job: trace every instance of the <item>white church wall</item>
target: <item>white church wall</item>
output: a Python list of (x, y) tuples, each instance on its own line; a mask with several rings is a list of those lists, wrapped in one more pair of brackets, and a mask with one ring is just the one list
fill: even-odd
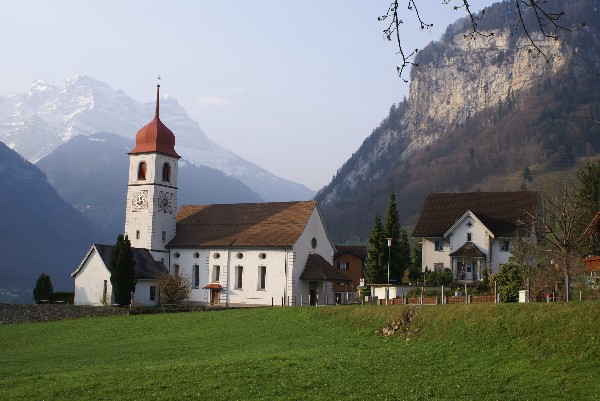
[[(75, 277), (75, 294), (74, 303), (77, 305), (103, 305), (103, 303), (110, 304), (111, 302), (112, 286), (110, 282), (110, 274), (98, 252), (94, 249), (89, 256), (81, 268), (77, 273)], [(106, 282), (106, 298), (103, 302), (104, 286)]]
[[(301, 298), (305, 304), (309, 296), (309, 282), (300, 279), (300, 276), (304, 270), (309, 253), (315, 253), (320, 255), (330, 263), (333, 263), (334, 248), (328, 236), (319, 212), (317, 208), (315, 208), (308, 220), (304, 230), (293, 247), (293, 264), (291, 267), (288, 281), (289, 285), (288, 295), (294, 299), (299, 306)], [(331, 292), (331, 285), (326, 286), (319, 285), (318, 294), (320, 299), (324, 295), (323, 292)], [(316, 246), (313, 248), (312, 239), (316, 238)]]

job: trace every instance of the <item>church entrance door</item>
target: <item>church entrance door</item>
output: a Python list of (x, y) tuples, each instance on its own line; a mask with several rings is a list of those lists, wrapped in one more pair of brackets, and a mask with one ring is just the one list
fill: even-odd
[(219, 290), (211, 289), (211, 304), (219, 304)]

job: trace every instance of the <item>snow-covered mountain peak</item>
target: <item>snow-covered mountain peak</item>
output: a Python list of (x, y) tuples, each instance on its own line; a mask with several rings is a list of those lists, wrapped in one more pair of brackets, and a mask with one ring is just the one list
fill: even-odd
[[(155, 112), (155, 101), (139, 102), (120, 90), (114, 90), (106, 83), (94, 79), (86, 75), (76, 75), (66, 81), (64, 87), (57, 87), (40, 80), (34, 81), (28, 92), (12, 97), (0, 97), (0, 140), (32, 162), (36, 162), (53, 151), (57, 147), (77, 135), (89, 135), (99, 132), (111, 132), (133, 140), (138, 130), (153, 119)], [(173, 96), (161, 93), (160, 102), (160, 118), (176, 135), (176, 150), (193, 164), (215, 168), (239, 179), (265, 200), (300, 200), (310, 198), (315, 194), (305, 186), (287, 181), (275, 176), (258, 166), (246, 161), (207, 138), (197, 122), (191, 119), (185, 110)]]

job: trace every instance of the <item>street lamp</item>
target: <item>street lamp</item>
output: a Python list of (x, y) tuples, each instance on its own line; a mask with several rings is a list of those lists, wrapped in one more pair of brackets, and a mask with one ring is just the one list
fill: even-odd
[(388, 303), (389, 296), (390, 276), (390, 269), (391, 249), (392, 238), (386, 238), (388, 247), (388, 253), (387, 274), (387, 278), (386, 299), (386, 306)]

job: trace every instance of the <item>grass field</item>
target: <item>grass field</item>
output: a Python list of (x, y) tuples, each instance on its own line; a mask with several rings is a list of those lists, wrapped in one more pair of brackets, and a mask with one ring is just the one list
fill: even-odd
[(376, 333), (383, 325), (402, 318), (409, 309), (401, 306), (352, 306), (243, 309), (207, 312), (96, 318), (0, 326), (0, 399), (5, 400), (114, 400), (197, 399), (204, 400), (287, 399), (360, 400), (372, 399), (537, 400), (600, 400), (600, 302), (567, 304), (516, 304), (450, 305), (419, 308), (407, 332), (384, 338)]

